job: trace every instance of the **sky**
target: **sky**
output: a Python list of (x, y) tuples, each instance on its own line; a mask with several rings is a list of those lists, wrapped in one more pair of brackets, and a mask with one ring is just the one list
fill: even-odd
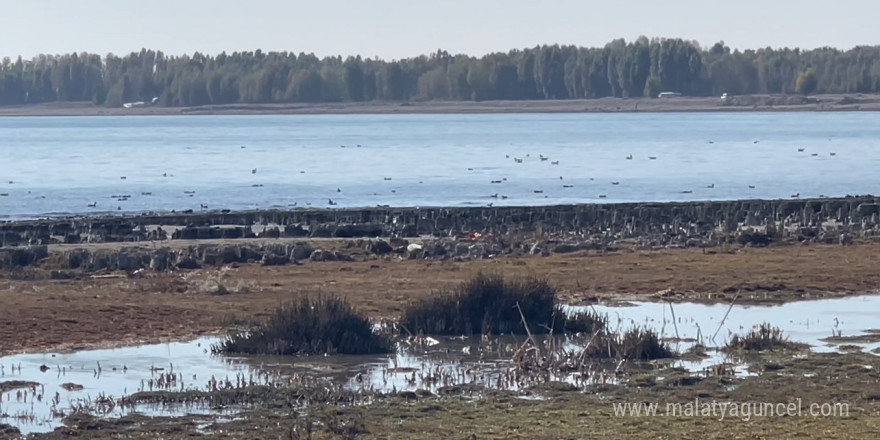
[(693, 39), (708, 47), (721, 40), (733, 48), (788, 47), (811, 48), (829, 46), (847, 49), (857, 45), (880, 45), (877, 19), (880, 15), (880, 0), (601, 0), (434, 0), (243, 0), (3, 0), (3, 12), (0, 16), (0, 58), (78, 52), (125, 54), (145, 48), (160, 50), (172, 56), (197, 51), (208, 54), (248, 50), (310, 52), (319, 56), (350, 55), (398, 59), (442, 50), (478, 56), (488, 53), (547, 44), (572, 44), (580, 46), (601, 46), (618, 37), (631, 41), (640, 36)]

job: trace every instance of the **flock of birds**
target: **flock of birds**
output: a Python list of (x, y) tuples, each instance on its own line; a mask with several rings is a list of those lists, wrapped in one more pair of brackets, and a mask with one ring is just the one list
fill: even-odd
[[(526, 154), (521, 157), (512, 156), (508, 153), (504, 159), (511, 159), (517, 164), (524, 164), (527, 159), (531, 158), (531, 154)], [(546, 162), (554, 166), (560, 165), (560, 160), (553, 160), (548, 156), (539, 153), (538, 162)], [(125, 202), (133, 197), (129, 194), (118, 195), (114, 194), (109, 197), (118, 202)], [(489, 195), (488, 199), (495, 199), (508, 200), (510, 196), (496, 192)], [(507, 177), (490, 180), (490, 184), (503, 184), (509, 181)], [(331, 197), (327, 197), (327, 206), (337, 206), (338, 202)], [(189, 197), (195, 197), (197, 191), (187, 190), (182, 192)], [(98, 201), (87, 204), (87, 208), (99, 208)], [(533, 189), (533, 194), (544, 194), (544, 188)], [(680, 190), (680, 194), (693, 194), (693, 189)], [(566, 189), (574, 188), (573, 184), (564, 183), (561, 188)], [(200, 210), (209, 210), (208, 204), (200, 203)], [(162, 178), (173, 178), (174, 174), (162, 173)], [(632, 153), (623, 158), (630, 161), (635, 159)], [(611, 186), (621, 185), (621, 181), (610, 181)], [(715, 184), (711, 183), (705, 186), (706, 189), (715, 189)], [(255, 167), (250, 170), (252, 175), (256, 175), (259, 169)], [(140, 196), (152, 196), (152, 192), (141, 192)], [(658, 160), (658, 156), (646, 156), (648, 160)], [(264, 187), (262, 183), (253, 183), (251, 187)], [(606, 199), (608, 194), (598, 194), (599, 199)], [(800, 197), (800, 193), (796, 193), (789, 196), (796, 199)], [(288, 205), (288, 207), (298, 207), (298, 201)], [(393, 177), (383, 177), (383, 181), (392, 181)], [(806, 148), (798, 148), (797, 153), (804, 153)], [(468, 167), (467, 171), (472, 173), (476, 170), (472, 167)], [(342, 193), (342, 189), (337, 186), (335, 193)], [(7, 197), (10, 193), (0, 193), (0, 197)], [(390, 193), (397, 193), (397, 188), (391, 188)], [(756, 189), (755, 185), (749, 184), (748, 189)], [(121, 211), (123, 205), (117, 205), (116, 210)], [(304, 206), (312, 206), (311, 202), (306, 201)], [(127, 176), (120, 176), (120, 180), (127, 180)], [(357, 144), (355, 148), (363, 148), (362, 144)], [(829, 156), (836, 156), (836, 152), (830, 152)], [(299, 174), (305, 174), (306, 170), (300, 170)], [(486, 205), (492, 207), (495, 202), (491, 202)], [(12, 185), (16, 183), (10, 180), (7, 184)], [(350, 148), (342, 144), (339, 148)], [(820, 153), (809, 153), (814, 157)], [(564, 180), (564, 176), (559, 176), (560, 181)], [(379, 192), (374, 192), (373, 196), (378, 196)], [(594, 181), (594, 177), (590, 177), (589, 181)], [(756, 140), (752, 142), (756, 144), (760, 141)], [(248, 147), (240, 146), (241, 150)], [(549, 198), (549, 195), (544, 195), (544, 198)], [(715, 144), (712, 140), (708, 144)], [(44, 200), (46, 196), (40, 196)], [(423, 180), (417, 183), (422, 184)], [(825, 197), (823, 194), (818, 197)]]

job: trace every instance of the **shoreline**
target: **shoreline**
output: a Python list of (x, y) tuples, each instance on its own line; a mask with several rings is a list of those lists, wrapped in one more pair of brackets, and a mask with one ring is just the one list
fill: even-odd
[(835, 95), (819, 95), (807, 97), (790, 95), (745, 95), (724, 103), (717, 97), (639, 98), (608, 98), (561, 100), (487, 101), (362, 102), (334, 103), (244, 104), (210, 105), (190, 107), (169, 107), (147, 106), (128, 109), (103, 107), (81, 102), (65, 102), (12, 106), (0, 106), (0, 117), (47, 116), (129, 116), (198, 115), (361, 115), (430, 114), (533, 114), (578, 113), (598, 114), (615, 113), (731, 113), (754, 112), (851, 112), (880, 111), (880, 95), (839, 94)]

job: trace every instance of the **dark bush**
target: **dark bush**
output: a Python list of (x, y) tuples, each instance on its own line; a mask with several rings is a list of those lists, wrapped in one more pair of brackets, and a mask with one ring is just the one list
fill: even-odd
[[(437, 295), (425, 300), (418, 301), (406, 307), (400, 321), (403, 328), (414, 333), (437, 334), (496, 334), (509, 333), (522, 334), (526, 332), (523, 326), (520, 311), (534, 333), (546, 333), (552, 325), (556, 310), (555, 299), (556, 289), (545, 281), (536, 278), (507, 282), (501, 276), (478, 274), (477, 276), (463, 283), (451, 295)], [(560, 312), (558, 318), (565, 323), (564, 314)]]
[(621, 333), (614, 333), (606, 330), (596, 333), (588, 349), (588, 355), (593, 358), (603, 359), (650, 360), (656, 359), (671, 358), (674, 354), (652, 329), (636, 327)]
[(734, 335), (725, 347), (725, 351), (759, 351), (784, 349), (798, 349), (803, 347), (803, 344), (793, 342), (783, 335), (783, 331), (777, 327), (773, 327), (768, 323), (763, 323), (754, 327), (744, 336)]
[(604, 330), (607, 325), (607, 316), (598, 313), (592, 310), (584, 310), (571, 313), (566, 313), (561, 307), (557, 306), (554, 322), (554, 333), (580, 333), (593, 334)]
[(249, 331), (231, 334), (221, 343), (213, 347), (214, 352), (231, 353), (287, 355), (354, 354), (376, 354), (390, 352), (392, 344), (387, 337), (375, 333), (369, 320), (355, 311), (348, 302), (340, 298), (319, 296), (320, 297), (304, 297), (292, 303), (282, 306), (265, 323), (256, 326)]

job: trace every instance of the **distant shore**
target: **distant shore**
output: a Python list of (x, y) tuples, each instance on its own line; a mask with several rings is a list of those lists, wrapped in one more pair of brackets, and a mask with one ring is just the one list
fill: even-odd
[(336, 103), (238, 104), (183, 107), (146, 106), (130, 108), (97, 106), (90, 103), (66, 102), (13, 106), (0, 106), (0, 116), (112, 116), (135, 115), (226, 115), (281, 114), (317, 115), (328, 114), (450, 114), (535, 113), (637, 113), (695, 112), (842, 111), (880, 111), (880, 95), (847, 94), (843, 95), (819, 95), (807, 97), (792, 95), (749, 95), (732, 97), (725, 101), (718, 97), (628, 98), (609, 98), (566, 100), (500, 101), (439, 101)]

